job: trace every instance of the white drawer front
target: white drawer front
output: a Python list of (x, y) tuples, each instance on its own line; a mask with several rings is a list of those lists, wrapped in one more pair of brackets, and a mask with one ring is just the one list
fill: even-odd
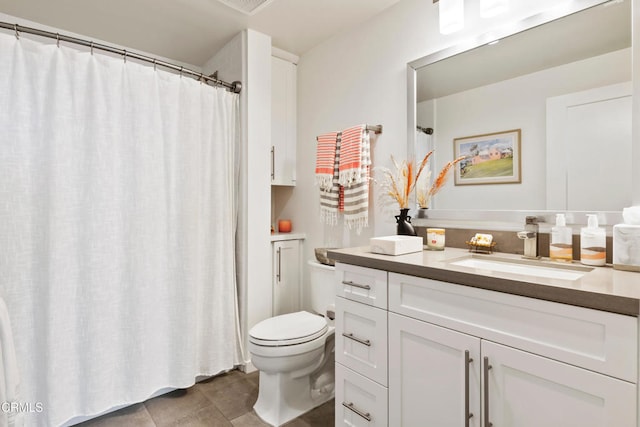
[(335, 426), (366, 427), (383, 427), (388, 425), (388, 392), (386, 388), (354, 372), (336, 362), (335, 373), (336, 386), (335, 397)]
[(337, 297), (336, 302), (336, 344), (335, 355), (336, 361), (387, 387), (387, 311), (357, 303), (343, 298)]
[(635, 383), (637, 382), (637, 319), (633, 317), (519, 296), (410, 276), (389, 273), (389, 310), (398, 313), (494, 341)]
[(339, 263), (336, 263), (336, 295), (369, 305), (385, 309), (387, 308), (387, 272), (379, 270), (362, 267)]

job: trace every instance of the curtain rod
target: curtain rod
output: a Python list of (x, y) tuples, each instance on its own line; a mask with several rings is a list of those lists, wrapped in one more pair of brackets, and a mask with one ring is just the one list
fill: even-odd
[(56, 39), (58, 42), (62, 41), (76, 44), (116, 54), (121, 55), (125, 58), (132, 58), (176, 71), (181, 74), (185, 74), (204, 82), (223, 87), (234, 93), (241, 93), (242, 85), (240, 81), (235, 81), (231, 83), (226, 82), (213, 77), (204, 75), (193, 70), (151, 57), (127, 51), (127, 50), (115, 47), (61, 34), (4, 22), (0, 22), (0, 28), (2, 28), (15, 31), (16, 38), (19, 38), (20, 33), (26, 33), (48, 38)]

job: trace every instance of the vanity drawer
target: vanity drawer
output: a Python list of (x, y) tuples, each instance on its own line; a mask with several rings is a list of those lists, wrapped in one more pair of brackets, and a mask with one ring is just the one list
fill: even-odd
[(340, 263), (336, 263), (336, 295), (345, 298), (365, 304), (385, 309), (387, 308), (387, 272), (379, 270)]
[(336, 383), (335, 394), (335, 426), (378, 427), (388, 426), (388, 389), (337, 363), (335, 369), (335, 379)]
[(365, 376), (387, 387), (387, 311), (357, 303), (343, 298), (339, 297), (336, 299), (335, 342), (335, 360), (340, 363)]
[(389, 273), (389, 311), (401, 314), (527, 351), (536, 354), (608, 375), (633, 383), (637, 382), (638, 329), (637, 318), (618, 314), (460, 285), (393, 273)]

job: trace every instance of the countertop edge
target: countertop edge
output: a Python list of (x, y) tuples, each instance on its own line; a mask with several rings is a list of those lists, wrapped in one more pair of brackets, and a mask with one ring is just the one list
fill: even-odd
[(477, 274), (467, 273), (424, 265), (407, 264), (391, 258), (387, 260), (342, 252), (329, 251), (327, 256), (342, 263), (435, 280), (526, 297), (604, 311), (636, 317), (640, 315), (640, 301), (635, 298), (546, 285)]

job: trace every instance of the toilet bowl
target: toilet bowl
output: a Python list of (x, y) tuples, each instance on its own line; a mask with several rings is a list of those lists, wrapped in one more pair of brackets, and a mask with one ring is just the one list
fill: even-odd
[[(253, 364), (260, 372), (260, 378), (258, 398), (254, 406), (254, 411), (264, 421), (274, 426), (279, 426), (318, 406), (334, 397), (334, 333), (333, 320), (320, 314), (307, 311), (299, 311), (276, 316), (259, 322), (249, 332), (249, 350)], [(324, 288), (332, 286), (333, 268), (310, 261), (311, 269), (311, 287), (320, 286)], [(311, 296), (314, 309), (323, 303), (325, 312), (332, 307), (333, 293), (328, 294), (323, 290), (320, 298), (312, 289)]]

